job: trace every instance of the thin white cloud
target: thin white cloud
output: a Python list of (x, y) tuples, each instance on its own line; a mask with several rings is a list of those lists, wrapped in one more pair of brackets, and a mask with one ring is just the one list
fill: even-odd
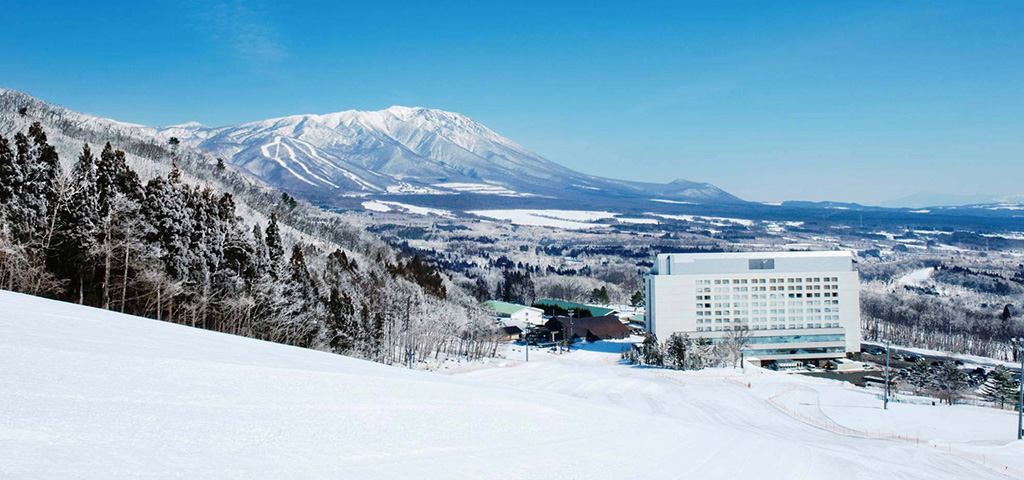
[(208, 32), (214, 42), (221, 43), (235, 55), (246, 60), (260, 62), (274, 62), (282, 60), (288, 55), (282, 43), (279, 29), (267, 13), (263, 2), (243, 2), (235, 0), (223, 2), (211, 3), (202, 2), (198, 12), (201, 27)]

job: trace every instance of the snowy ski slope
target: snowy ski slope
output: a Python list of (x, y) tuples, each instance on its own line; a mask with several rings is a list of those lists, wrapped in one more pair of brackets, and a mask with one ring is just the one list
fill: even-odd
[[(0, 478), (26, 479), (207, 478), (427, 478), (626, 479), (630, 478), (779, 479), (863, 478), (868, 479), (989, 479), (1008, 477), (976, 462), (930, 448), (885, 440), (842, 436), (804, 423), (766, 402), (766, 396), (791, 386), (827, 391), (828, 403), (841, 404), (854, 398), (821, 382), (768, 373), (725, 381), (739, 372), (720, 370), (689, 374), (618, 366), (615, 352), (582, 351), (560, 356), (534, 351), (528, 364), (511, 361), (503, 368), (480, 369), (450, 376), (408, 370), (0, 291)], [(1009, 436), (984, 422), (971, 422), (974, 409), (945, 408), (937, 418), (917, 411), (909, 421), (945, 419), (974, 431), (967, 437), (976, 442)], [(794, 409), (811, 401), (800, 395), (791, 395)], [(860, 417), (847, 411), (842, 422), (857, 422)], [(862, 410), (877, 417), (877, 407), (864, 404)], [(899, 425), (899, 408), (888, 425)], [(1021, 449), (1013, 442), (1003, 449)]]

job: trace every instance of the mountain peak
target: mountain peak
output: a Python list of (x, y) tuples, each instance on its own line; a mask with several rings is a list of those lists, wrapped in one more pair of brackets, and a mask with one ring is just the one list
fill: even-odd
[(171, 125), (163, 128), (176, 128), (191, 129), (210, 128), (206, 125), (198, 122), (193, 121), (189, 121), (181, 124)]

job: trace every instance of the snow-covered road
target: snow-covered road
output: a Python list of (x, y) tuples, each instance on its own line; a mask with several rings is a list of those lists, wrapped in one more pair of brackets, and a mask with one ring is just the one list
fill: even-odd
[(451, 376), (394, 368), (338, 356), (215, 333), (0, 291), (0, 478), (246, 478), (584, 478), (818, 479), (823, 478), (920, 479), (1007, 478), (974, 462), (934, 450), (883, 440), (843, 436), (813, 427), (771, 406), (766, 397), (799, 381), (814, 387), (816, 381), (766, 373), (747, 378), (753, 389), (723, 379), (735, 372), (723, 370), (685, 373), (619, 366), (615, 352), (585, 351), (554, 357), (537, 352), (527, 364), (482, 369)]

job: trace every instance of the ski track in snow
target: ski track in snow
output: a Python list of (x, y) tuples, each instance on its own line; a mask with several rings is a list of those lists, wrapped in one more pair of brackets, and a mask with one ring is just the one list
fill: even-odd
[[(261, 146), (261, 150), (264, 156), (273, 160), (279, 165), (284, 168), (297, 178), (302, 181), (312, 186), (316, 186), (316, 184), (302, 176), (286, 165), (286, 163), (280, 159), (279, 154), (280, 156), (281, 137), (277, 136), (272, 143), (269, 143)], [(270, 154), (270, 147), (276, 147), (273, 155)]]
[(294, 149), (286, 143), (280, 142), (288, 151), (291, 160), (302, 168), (303, 171), (324, 183), (335, 188), (339, 188), (337, 185), (322, 177), (312, 172), (299, 158), (295, 153)]
[(380, 191), (381, 189), (351, 172), (338, 166), (332, 162), (320, 156), (315, 147), (309, 143), (298, 139), (294, 140), (309, 148), (310, 156), (320, 160), (360, 186), (362, 190), (375, 190)]

